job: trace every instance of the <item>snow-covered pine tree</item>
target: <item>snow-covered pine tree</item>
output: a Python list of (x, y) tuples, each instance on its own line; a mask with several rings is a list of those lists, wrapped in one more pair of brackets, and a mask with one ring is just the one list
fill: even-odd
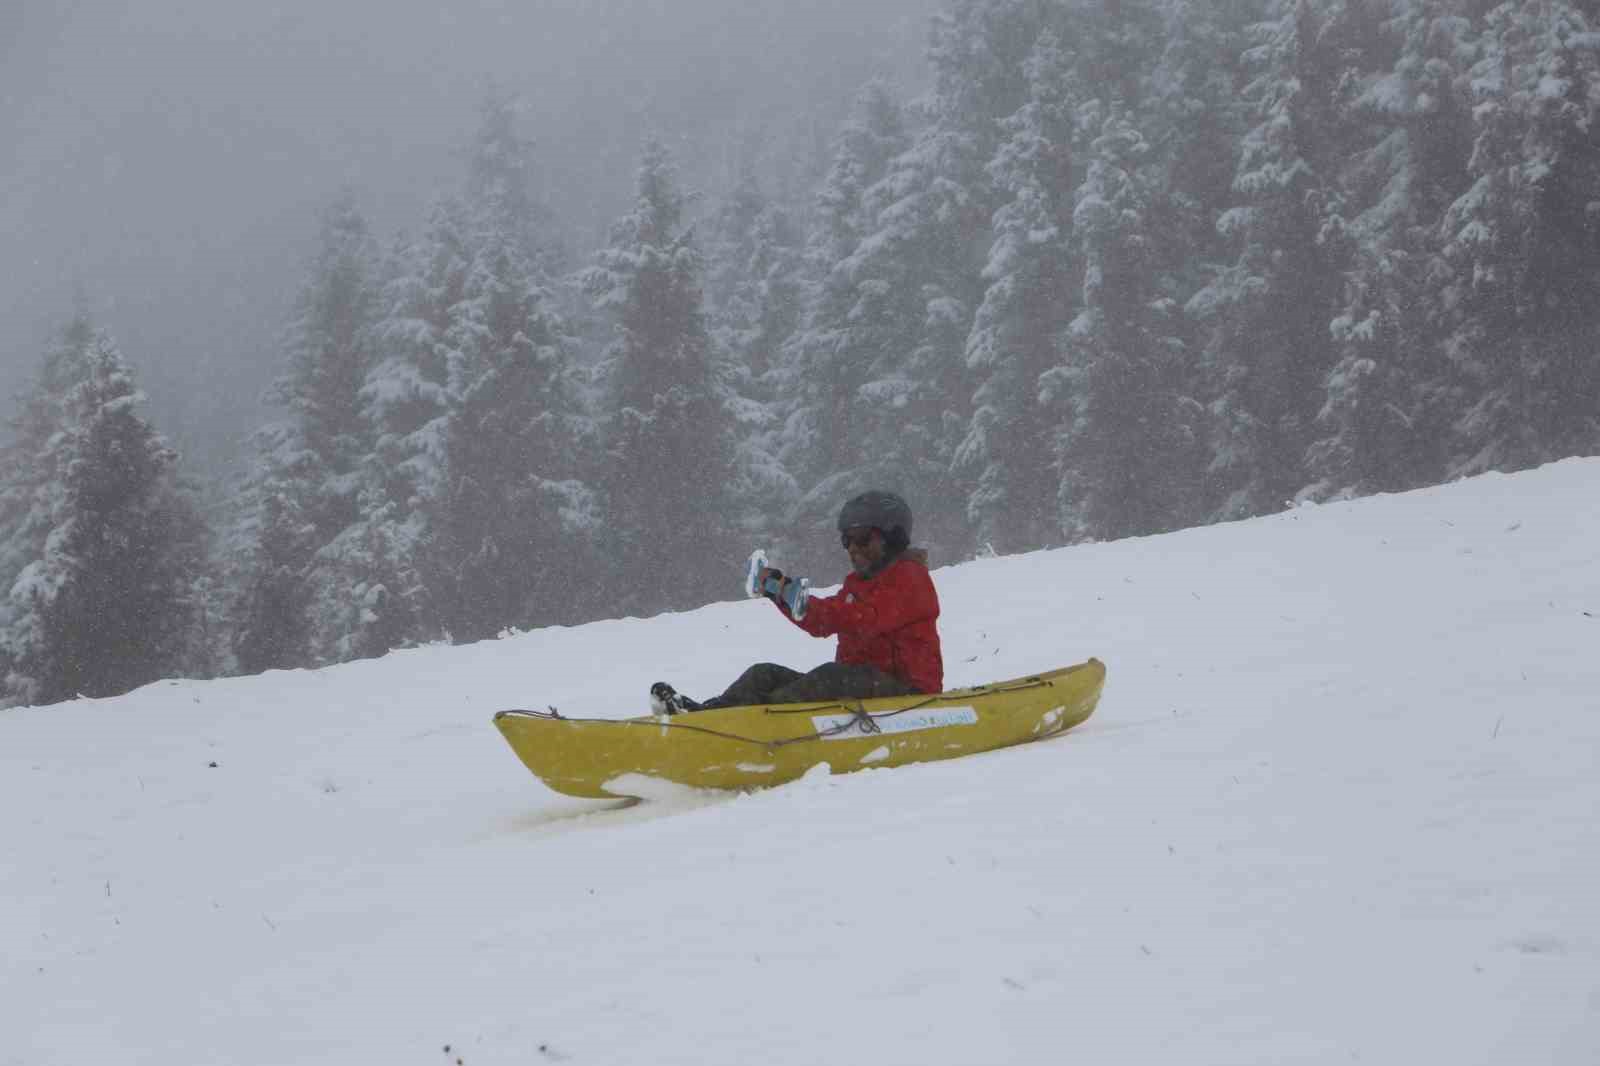
[(1263, 20), (1268, 0), (1175, 0), (1167, 5), (1159, 38), (1164, 44), (1150, 75), (1148, 96), (1140, 107), (1142, 131), (1151, 147), (1150, 173), (1161, 181), (1153, 203), (1152, 232), (1163, 235), (1154, 249), (1162, 274), (1181, 279), (1185, 291), (1192, 293), (1204, 285), (1229, 248), (1215, 223), (1231, 202), (1239, 143), (1251, 123), (1239, 90), (1246, 81), (1241, 61), (1247, 27)]
[(967, 340), (986, 287), (982, 279), (993, 212), (999, 204), (986, 168), (1000, 145), (1000, 120), (1017, 112), (1028, 96), (1023, 67), (1040, 30), (1046, 6), (1029, 0), (959, 0), (935, 20), (928, 51), (934, 86), (920, 105), (926, 122), (864, 199), (872, 227), (845, 264), (858, 293), (848, 359), (860, 363), (863, 382), (852, 398), (855, 450), (850, 480), (855, 486), (880, 485), (901, 491), (918, 511), (918, 539), (945, 557), (965, 555), (975, 544), (968, 518), (968, 486), (952, 476), (956, 451), (967, 433), (974, 383), (967, 364)]
[(453, 319), (464, 299), (473, 258), (472, 229), (464, 203), (446, 196), (433, 204), (423, 233), (398, 248), (392, 273), (381, 294), (381, 313), (374, 330), (376, 360), (361, 389), (362, 412), (370, 427), (374, 445), (365, 473), (363, 529), (358, 535), (367, 552), (385, 560), (396, 584), (371, 585), (362, 596), (380, 601), (376, 612), (361, 606), (358, 619), (369, 636), (357, 642), (366, 647), (376, 646), (380, 632), (401, 644), (439, 636), (447, 630), (442, 599), (449, 583), (443, 576), (452, 568), (444, 559), (433, 522), (447, 485), (450, 414), (455, 406), (451, 389), (453, 357), (460, 358), (449, 337)]
[(1148, 144), (1120, 108), (1114, 108), (1091, 147), (1093, 156), (1075, 208), (1073, 223), (1084, 261), (1082, 308), (1067, 333), (1065, 366), (1046, 375), (1046, 388), (1067, 412), (1057, 439), (1062, 521), (1070, 538), (1110, 540), (1162, 531), (1189, 520), (1202, 461), (1201, 406), (1185, 394), (1187, 349), (1178, 333), (1178, 308), (1157, 268), (1156, 239), (1149, 229), (1153, 182), (1147, 171)]
[(968, 516), (979, 541), (1004, 554), (1061, 542), (1063, 528), (1056, 499), (1060, 481), (1054, 437), (1056, 418), (1041, 402), (1041, 377), (1061, 362), (1061, 337), (1078, 301), (1079, 260), (1073, 246), (1072, 203), (1076, 114), (1084, 102), (1076, 92), (1069, 58), (1054, 30), (1044, 29), (1024, 67), (1029, 87), (1026, 103), (1002, 124), (1006, 137), (987, 169), (1003, 201), (993, 216), (990, 256), (982, 276), (987, 286), (967, 340), (966, 358), (978, 384), (973, 400), (974, 412), (955, 460), (958, 472), (975, 485), (967, 500)]
[[(1074, 76), (1085, 98), (1098, 98), (1106, 107), (1119, 106), (1131, 111), (1144, 103), (1151, 90), (1149, 79), (1170, 24), (1170, 0), (1056, 0), (1043, 5), (1046, 17), (1065, 46), (1073, 55)], [(1215, 13), (1216, 19), (1227, 20), (1232, 0), (1222, 0)], [(1100, 131), (1090, 130), (1090, 140)]]
[(62, 332), (60, 341), (47, 349), (35, 385), (17, 396), (18, 413), (9, 420), (13, 439), (0, 446), (0, 630), (10, 622), (14, 605), (8, 594), (17, 575), (41, 555), (49, 531), (48, 510), (39, 506), (39, 495), (51, 472), (35, 460), (45, 452), (60, 423), (59, 400), (71, 386), (72, 353), (80, 351), (85, 342), (81, 335), (92, 329), (86, 313), (80, 313)]
[(313, 613), (331, 618), (344, 656), (374, 654), (403, 643), (447, 634), (459, 640), (481, 639), (503, 629), (577, 620), (594, 606), (585, 575), (595, 561), (580, 533), (593, 518), (593, 495), (582, 480), (593, 451), (592, 421), (578, 408), (565, 331), (544, 265), (562, 258), (536, 191), (532, 146), (516, 133), (513, 98), (493, 91), (485, 101), (468, 168), (466, 197), (440, 199), (422, 236), (401, 248), (382, 295), (383, 315), (373, 331), (376, 358), (360, 394), (375, 447), (360, 476), (361, 518), (318, 554), (350, 574), (341, 602)]
[(1446, 213), (1446, 258), (1454, 270), (1444, 295), (1454, 317), (1446, 351), (1461, 380), (1465, 409), (1455, 423), (1450, 475), (1519, 468), (1559, 456), (1590, 453), (1600, 447), (1600, 309), (1593, 297), (1600, 280), (1600, 145), (1595, 133), (1600, 38), (1583, 5), (1561, 0), (1502, 3), (1489, 12), (1478, 41), (1479, 59), (1472, 71), (1476, 136), (1468, 168), (1472, 185)]
[(237, 668), (244, 674), (303, 666), (312, 662), (308, 613), (312, 593), (306, 570), (317, 548), (316, 527), (305, 510), (310, 459), (282, 422), (259, 431), (252, 439), (260, 453), (247, 488), (251, 499), (235, 537), (245, 545), (245, 563), (239, 569), (230, 624), (231, 649)]
[(506, 628), (574, 621), (586, 617), (598, 601), (591, 590), (597, 555), (593, 547), (594, 495), (582, 477), (594, 443), (591, 424), (579, 409), (573, 392), (568, 341), (537, 267), (522, 251), (514, 233), (493, 228), (491, 211), (477, 237), (461, 300), (452, 307), (449, 332), (450, 406), (444, 435), (445, 485), (431, 504), (428, 572), (441, 606), (445, 627), (456, 640), (482, 639)]
[(753, 255), (756, 221), (768, 205), (752, 160), (746, 155), (741, 159), (733, 185), (721, 196), (706, 224), (704, 302), (712, 328), (732, 356), (736, 348), (726, 333), (740, 328), (751, 316), (749, 305), (752, 295), (747, 266)]
[(1333, 115), (1343, 57), (1326, 49), (1322, 34), (1327, 14), (1308, 0), (1277, 0), (1272, 19), (1251, 28), (1257, 43), (1246, 55), (1258, 72), (1243, 93), (1255, 110), (1256, 124), (1243, 139), (1234, 188), (1239, 202), (1220, 217), (1219, 228), (1236, 242), (1237, 258), (1189, 301), (1188, 309), (1208, 326), (1205, 356), (1216, 440), (1209, 475), (1213, 517), (1225, 519), (1266, 512), (1283, 506), (1304, 485), (1303, 462), (1321, 401), (1321, 387), (1335, 359), (1328, 325), (1336, 313), (1347, 253), (1336, 172), (1340, 145)]
[(725, 363), (735, 428), (736, 472), (731, 488), (739, 506), (729, 518), (748, 543), (774, 546), (786, 536), (788, 515), (798, 495), (797, 483), (778, 457), (784, 413), (792, 402), (779, 367), (779, 352), (798, 326), (802, 283), (800, 239), (797, 230), (783, 206), (769, 202), (748, 156), (741, 164), (738, 178), (711, 217), (706, 267), (705, 304), (712, 337)]
[(813, 452), (837, 458), (798, 464), (822, 472), (801, 503), (801, 524), (821, 524), (850, 492), (871, 485), (898, 490), (911, 501), (918, 514), (917, 538), (945, 557), (964, 555), (974, 544), (967, 516), (967, 489), (952, 477), (954, 454), (967, 433), (973, 384), (966, 360), (967, 339), (985, 288), (982, 275), (996, 200), (986, 168), (1000, 142), (999, 121), (1022, 107), (1028, 91), (1022, 69), (1048, 6), (1033, 0), (961, 0), (936, 19), (928, 52), (935, 84), (919, 108), (925, 123), (862, 196), (860, 238), (830, 274), (825, 299), (836, 309), (823, 320), (807, 319), (805, 345), (837, 369), (821, 376), (826, 395), (813, 399), (803, 420)]
[(437, 637), (446, 632), (442, 599), (446, 592), (428, 565), (436, 560), (437, 536), (431, 520), (446, 483), (451, 351), (448, 336), (454, 310), (462, 300), (471, 259), (471, 228), (464, 204), (446, 196), (430, 206), (426, 227), (418, 237), (401, 241), (388, 259), (370, 334), (371, 363), (359, 391), (360, 411), (371, 447), (357, 472), (358, 518), (318, 552), (318, 567), (336, 566), (343, 575), (327, 585), (336, 595), (324, 598), (315, 612), (324, 631), (317, 644), (331, 644), (338, 659), (369, 657), (403, 645)]
[[(322, 661), (339, 661), (376, 656), (439, 631), (427, 585), (419, 571), (418, 557), (428, 531), (416, 485), (435, 456), (424, 451), (437, 431), (437, 420), (417, 425), (440, 399), (430, 388), (438, 366), (429, 360), (403, 368), (385, 346), (386, 298), (408, 267), (402, 246), (380, 264), (374, 254), (366, 328), (362, 339), (366, 368), (357, 395), (361, 454), (338, 487), (353, 503), (352, 519), (317, 547), (311, 567), (310, 642), (315, 655)], [(421, 354), (414, 349), (401, 349), (401, 355)]]
[[(876, 77), (862, 87), (832, 143), (832, 156), (825, 177), (813, 197), (805, 251), (808, 276), (815, 280), (825, 279), (854, 251), (873, 223), (864, 204), (865, 192), (883, 178), (891, 161), (909, 146), (913, 123), (891, 83)], [(823, 294), (808, 293), (807, 318), (821, 310), (810, 302)]]
[(63, 421), (62, 403), (81, 364), (82, 353), (93, 337), (87, 314), (82, 312), (63, 329), (59, 342), (47, 349), (34, 387), (18, 396), (19, 413), (10, 421), (14, 439), (0, 448), (0, 707), (21, 700), (32, 680), (16, 672), (15, 661), (17, 651), (8, 635), (34, 607), (30, 596), (15, 589), (17, 579), (44, 555), (61, 491), (53, 464), (45, 460)]
[(1472, 121), (1460, 84), (1470, 59), (1469, 24), (1453, 0), (1399, 0), (1381, 23), (1382, 37), (1363, 53), (1363, 89), (1353, 102), (1353, 118), (1365, 131), (1363, 142), (1349, 156), (1342, 182), (1351, 207), (1353, 260), (1347, 275), (1343, 310), (1331, 322), (1338, 358), (1326, 381), (1326, 400), (1316, 419), (1317, 435), (1307, 453), (1310, 498), (1344, 498), (1432, 483), (1442, 478), (1448, 376), (1442, 354), (1441, 304), (1429, 281), (1441, 275), (1439, 232), (1445, 209), (1464, 191)]
[(547, 181), (540, 169), (540, 158), (531, 141), (520, 134), (518, 127), (518, 96), (499, 85), (491, 85), (479, 105), (479, 124), (468, 155), (467, 200), (480, 215), (488, 211), (490, 227), (509, 236), (519, 251), (531, 261), (536, 275), (553, 276), (572, 268), (569, 239), (556, 212), (547, 204)]
[(738, 507), (732, 522), (748, 544), (781, 545), (789, 531), (789, 516), (799, 496), (799, 484), (779, 459), (785, 415), (794, 402), (778, 355), (798, 327), (803, 280), (799, 234), (783, 206), (766, 202), (752, 176), (747, 174), (717, 219), (713, 275), (720, 275), (721, 302), (710, 304), (713, 338), (726, 363), (735, 427), (736, 469), (732, 489)]
[(379, 356), (361, 386), (362, 413), (369, 422), (387, 486), (387, 497), (398, 502), (428, 499), (438, 494), (445, 477), (444, 421), (451, 405), (452, 355), (460, 356), (451, 346), (449, 334), (455, 309), (463, 302), (473, 259), (472, 228), (464, 203), (446, 196), (433, 203), (424, 232), (398, 249), (394, 269), (381, 294), (381, 314), (375, 330), (375, 346)]
[(345, 192), (323, 215), (317, 252), (303, 281), (283, 343), (289, 370), (275, 385), (274, 398), (285, 410), (285, 419), (256, 434), (258, 461), (247, 488), (253, 501), (247, 516), (252, 557), (235, 611), (233, 646), (240, 668), (248, 672), (345, 658), (340, 617), (367, 577), (322, 552), (361, 521), (362, 491), (372, 449), (370, 424), (363, 418), (361, 392), (373, 360), (372, 337), (379, 287), (377, 250), (352, 194)]
[(644, 146), (633, 208), (613, 226), (610, 246), (598, 252), (596, 265), (587, 272), (586, 283), (599, 308), (613, 317), (615, 338), (606, 351), (601, 371), (606, 387), (604, 494), (612, 611), (638, 611), (683, 605), (726, 594), (729, 559), (738, 553), (727, 517), (735, 508), (729, 492), (736, 473), (726, 377), (709, 332), (702, 303), (702, 259), (684, 222), (686, 202), (669, 152), (652, 139)]
[(759, 381), (777, 365), (780, 350), (798, 327), (801, 311), (803, 251), (800, 234), (787, 208), (766, 198), (752, 162), (745, 161), (737, 181), (710, 219), (704, 299), (711, 332), (727, 359), (753, 382)]
[(356, 516), (349, 478), (368, 451), (367, 426), (361, 415), (360, 391), (372, 361), (371, 327), (375, 318), (380, 277), (378, 250), (352, 192), (346, 191), (337, 198), (322, 219), (318, 251), (303, 284), (284, 341), (290, 371), (276, 384), (278, 398), (295, 418), (307, 447), (317, 455), (326, 473), (319, 504), (327, 513), (318, 517), (319, 528), (335, 532)]
[(822, 565), (837, 565), (837, 554), (820, 550), (816, 542), (831, 540), (832, 523), (843, 495), (834, 474), (852, 469), (860, 452), (850, 412), (855, 393), (864, 381), (865, 365), (851, 356), (858, 327), (856, 281), (848, 263), (872, 224), (864, 202), (865, 192), (883, 178), (890, 162), (910, 144), (905, 112), (889, 85), (879, 78), (864, 85), (834, 141), (832, 163), (814, 198), (804, 252), (800, 323), (780, 355), (779, 390), (787, 399), (778, 456), (807, 495), (797, 509), (790, 542), (773, 546), (793, 565), (820, 574)]
[(781, 352), (800, 325), (804, 284), (802, 236), (789, 211), (780, 204), (770, 203), (755, 217), (750, 253), (746, 263), (746, 297), (741, 304), (748, 311), (742, 327), (733, 337), (737, 364), (748, 368), (758, 381), (777, 367)]
[(0, 663), (5, 670), (1, 700), (46, 705), (76, 696), (109, 697), (182, 670), (189, 650), (196, 583), (205, 566), (204, 529), (193, 501), (174, 480), (175, 456), (141, 412), (145, 399), (112, 339), (80, 315), (65, 329), (60, 343), (47, 354), (38, 389), (26, 403), (16, 448), (7, 454), (0, 561), (7, 600), (0, 612)]

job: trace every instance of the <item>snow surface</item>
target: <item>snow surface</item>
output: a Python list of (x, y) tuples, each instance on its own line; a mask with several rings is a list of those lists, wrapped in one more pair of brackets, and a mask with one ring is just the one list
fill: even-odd
[[(1151, 538), (981, 561), (938, 570), (949, 684), (964, 686), (1101, 656), (1111, 672), (1099, 713), (1060, 739), (948, 763), (827, 776), (741, 797), (662, 789), (631, 809), (556, 797), (523, 769), (489, 723), (497, 708), (554, 704), (567, 713), (641, 713), (654, 679), (705, 696), (758, 659), (811, 666), (831, 653), (752, 601), (401, 653), (326, 670), (154, 685), (122, 698), (0, 714), (0, 1064), (581, 1064), (1419, 1063), (1600, 1062), (1600, 459)], [(744, 566), (730, 562), (730, 598)]]

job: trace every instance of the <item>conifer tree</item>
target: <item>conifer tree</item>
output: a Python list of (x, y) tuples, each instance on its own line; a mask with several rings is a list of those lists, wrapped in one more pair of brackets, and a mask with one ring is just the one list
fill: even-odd
[(710, 217), (704, 300), (711, 336), (724, 364), (734, 427), (735, 468), (729, 488), (738, 504), (728, 520), (750, 542), (771, 546), (785, 536), (787, 516), (798, 495), (798, 486), (777, 455), (782, 446), (782, 419), (790, 398), (781, 382), (779, 353), (797, 327), (802, 283), (799, 236), (786, 211), (766, 198), (749, 157), (741, 161), (738, 178)]
[(787, 532), (788, 516), (799, 495), (798, 483), (779, 457), (783, 444), (783, 418), (792, 401), (779, 354), (798, 328), (803, 281), (798, 232), (783, 207), (765, 202), (752, 174), (747, 174), (716, 219), (712, 276), (722, 295), (719, 303), (709, 303), (715, 344), (727, 366), (735, 428), (736, 470), (731, 488), (739, 504), (732, 520), (749, 542), (771, 545), (781, 542)]
[(485, 102), (468, 169), (466, 196), (439, 200), (421, 237), (402, 248), (383, 294), (383, 314), (374, 331), (377, 355), (360, 394), (375, 448), (361, 475), (361, 518), (320, 554), (337, 559), (351, 576), (343, 610), (330, 612), (348, 654), (373, 654), (388, 646), (447, 634), (457, 640), (481, 639), (507, 628), (577, 620), (595, 605), (587, 574), (595, 557), (581, 533), (593, 517), (593, 493), (587, 488), (593, 424), (580, 408), (567, 334), (546, 268), (563, 256), (537, 192), (532, 145), (517, 134), (512, 98), (492, 92)]
[(1184, 394), (1186, 349), (1176, 330), (1176, 302), (1162, 291), (1148, 226), (1152, 182), (1145, 172), (1148, 144), (1126, 117), (1114, 110), (1092, 145), (1093, 156), (1074, 211), (1074, 227), (1084, 252), (1083, 306), (1068, 331), (1066, 365), (1046, 378), (1068, 412), (1058, 443), (1061, 474), (1061, 511), (1072, 538), (1115, 539), (1164, 531), (1187, 517), (1199, 468), (1198, 403)]
[(463, 203), (452, 198), (442, 198), (432, 206), (424, 233), (398, 250), (396, 267), (381, 294), (382, 313), (376, 328), (377, 359), (363, 383), (361, 394), (362, 413), (369, 424), (386, 484), (386, 498), (416, 506), (440, 492), (445, 474), (445, 421), (451, 406), (452, 365), (461, 354), (452, 348), (450, 334), (453, 318), (465, 295), (473, 259), (472, 230)]
[(955, 462), (975, 486), (968, 499), (968, 516), (980, 540), (1004, 554), (1059, 542), (1063, 529), (1056, 498), (1059, 485), (1054, 414), (1041, 403), (1041, 377), (1060, 363), (1063, 333), (1077, 303), (1076, 282), (1081, 269), (1073, 247), (1072, 204), (1075, 115), (1083, 101), (1074, 93), (1069, 59), (1053, 29), (1041, 32), (1025, 69), (1029, 85), (1028, 101), (1002, 124), (1007, 136), (987, 169), (1004, 201), (993, 217), (993, 239), (983, 279), (987, 286), (967, 340), (966, 359), (978, 382), (972, 417)]
[(1215, 518), (1231, 518), (1267, 512), (1293, 498), (1304, 484), (1304, 459), (1320, 404), (1320, 389), (1335, 360), (1328, 326), (1335, 314), (1347, 252), (1336, 169), (1338, 147), (1332, 116), (1341, 63), (1322, 46), (1323, 18), (1308, 0), (1280, 0), (1274, 18), (1251, 29), (1259, 43), (1249, 53), (1258, 73), (1244, 93), (1256, 113), (1256, 124), (1244, 137), (1234, 188), (1240, 202), (1222, 215), (1218, 226), (1237, 243), (1237, 258), (1188, 303), (1209, 326), (1205, 357), (1214, 397), (1212, 408), (1216, 436), (1210, 473)]
[(795, 540), (784, 557), (806, 559), (808, 569), (825, 561), (823, 557), (809, 555), (816, 528), (830, 529), (839, 500), (834, 474), (853, 465), (860, 451), (851, 412), (857, 389), (864, 383), (865, 366), (852, 356), (862, 324), (856, 310), (860, 296), (849, 261), (873, 224), (865, 203), (866, 191), (882, 179), (890, 163), (910, 142), (903, 108), (885, 81), (874, 80), (863, 87), (834, 142), (833, 159), (812, 206), (806, 241), (799, 328), (783, 349), (779, 386), (787, 398), (779, 457), (808, 497), (800, 504)]
[(52, 703), (79, 695), (100, 697), (118, 694), (183, 669), (189, 648), (196, 582), (205, 564), (203, 530), (195, 505), (174, 479), (175, 456), (141, 412), (145, 399), (112, 339), (81, 315), (65, 329), (60, 344), (47, 355), (43, 374), (19, 427), (21, 449), (8, 453), (1, 535), (6, 603), (0, 610), (0, 663), (5, 666), (4, 698), (11, 702)]
[(1152, 148), (1150, 167), (1152, 177), (1159, 179), (1159, 192), (1153, 204), (1152, 232), (1164, 235), (1155, 248), (1164, 275), (1177, 278), (1190, 293), (1205, 285), (1208, 270), (1226, 258), (1228, 246), (1215, 223), (1230, 204), (1239, 143), (1251, 122), (1239, 91), (1246, 82), (1241, 61), (1247, 27), (1263, 19), (1268, 0), (1175, 0), (1166, 7), (1160, 55), (1151, 73), (1149, 97), (1140, 104), (1141, 129)]
[(361, 416), (360, 392), (373, 358), (371, 327), (375, 318), (379, 274), (377, 249), (352, 193), (346, 191), (333, 204), (322, 220), (319, 251), (303, 284), (284, 341), (290, 370), (277, 384), (277, 397), (294, 418), (307, 449), (317, 457), (324, 479), (319, 488), (319, 527), (331, 533), (345, 526), (356, 514), (347, 481), (367, 451), (366, 423)]
[(1468, 168), (1472, 186), (1448, 209), (1446, 259), (1453, 270), (1444, 294), (1454, 315), (1446, 352), (1457, 372), (1464, 410), (1454, 425), (1451, 475), (1523, 467), (1552, 457), (1592, 451), (1600, 442), (1600, 373), (1594, 353), (1600, 340), (1600, 309), (1593, 298), (1600, 273), (1600, 147), (1593, 133), (1600, 85), (1596, 56), (1598, 38), (1580, 5), (1559, 0), (1501, 4), (1488, 13), (1478, 44), (1480, 58), (1472, 71), (1476, 136)]
[(749, 301), (752, 295), (747, 268), (755, 250), (756, 223), (768, 206), (752, 161), (746, 158), (741, 161), (735, 182), (723, 197), (709, 220), (704, 289), (705, 306), (717, 333), (722, 334), (739, 329), (742, 322), (750, 317)]
[(768, 204), (755, 219), (750, 250), (745, 265), (745, 283), (739, 288), (740, 305), (745, 311), (741, 328), (731, 337), (738, 364), (749, 368), (753, 376), (760, 380), (777, 366), (781, 352), (800, 326), (804, 281), (800, 233), (788, 210), (777, 204)]
[(550, 207), (534, 144), (518, 132), (518, 101), (514, 94), (498, 86), (492, 86), (479, 104), (479, 123), (469, 153), (466, 197), (487, 227), (502, 233), (530, 260), (537, 275), (553, 275), (569, 268), (570, 251), (557, 215)]
[(1337, 499), (1435, 482), (1443, 473), (1447, 385), (1442, 350), (1442, 304), (1430, 281), (1441, 274), (1439, 231), (1444, 212), (1464, 189), (1472, 126), (1467, 104), (1459, 88), (1469, 57), (1468, 23), (1448, 0), (1405, 0), (1381, 26), (1387, 39), (1353, 108), (1369, 131), (1366, 144), (1350, 154), (1342, 181), (1351, 204), (1353, 260), (1346, 279), (1343, 308), (1330, 325), (1338, 359), (1327, 377), (1324, 404), (1316, 419), (1317, 437), (1308, 450), (1309, 496)]
[(397, 246), (384, 272), (371, 331), (371, 362), (359, 392), (360, 412), (370, 449), (356, 472), (358, 517), (318, 553), (324, 564), (334, 564), (344, 576), (327, 586), (339, 590), (314, 611), (325, 634), (316, 643), (331, 643), (339, 659), (375, 656), (398, 646), (439, 637), (447, 631), (445, 617), (446, 582), (429, 565), (438, 562), (439, 533), (433, 520), (446, 483), (452, 349), (448, 337), (453, 315), (463, 297), (472, 254), (470, 226), (462, 202), (448, 197), (435, 201), (422, 234)]
[(250, 487), (252, 505), (239, 530), (248, 554), (240, 576), (232, 622), (231, 650), (238, 669), (245, 674), (304, 666), (312, 661), (309, 613), (312, 589), (306, 570), (316, 550), (315, 525), (302, 508), (306, 498), (304, 478), (296, 476), (295, 450), (281, 426), (259, 432), (254, 439), (263, 452)]
[(585, 281), (598, 306), (613, 317), (615, 337), (604, 359), (606, 466), (603, 483), (614, 609), (638, 611), (685, 604), (722, 594), (734, 548), (728, 525), (728, 489), (734, 470), (726, 375), (708, 330), (702, 300), (702, 259), (685, 224), (686, 195), (679, 189), (674, 163), (663, 146), (653, 139), (644, 146), (633, 209), (613, 226), (610, 246), (600, 252)]
[(451, 368), (462, 354), (451, 346), (451, 326), (465, 298), (474, 252), (465, 205), (451, 197), (434, 204), (424, 233), (398, 250), (393, 275), (381, 291), (381, 315), (375, 327), (376, 359), (361, 389), (362, 412), (374, 444), (364, 470), (363, 528), (354, 535), (363, 552), (383, 562), (395, 584), (379, 581), (364, 593), (380, 601), (378, 612), (360, 607), (360, 618), (384, 624), (372, 628), (401, 643), (436, 637), (447, 630), (444, 602), (450, 584), (443, 576), (449, 569), (434, 521), (441, 507), (448, 479), (450, 414), (455, 407)]
[(967, 339), (984, 292), (985, 244), (997, 200), (986, 167), (999, 144), (1000, 121), (1020, 108), (1027, 94), (1022, 69), (1040, 27), (1040, 5), (1012, 0), (963, 0), (935, 21), (928, 54), (935, 82), (922, 107), (927, 120), (906, 150), (890, 162), (886, 176), (867, 191), (864, 203), (871, 227), (843, 266), (856, 289), (846, 359), (858, 365), (861, 383), (850, 398), (852, 463), (839, 487), (881, 485), (900, 491), (918, 508), (918, 539), (947, 556), (964, 554), (972, 545), (965, 490), (951, 478), (956, 451), (966, 435), (973, 384), (967, 364)]
[(339, 619), (358, 588), (370, 588), (369, 576), (327, 549), (361, 521), (363, 477), (373, 445), (369, 422), (363, 417), (361, 393), (373, 361), (373, 335), (379, 286), (376, 248), (352, 195), (344, 193), (324, 215), (318, 250), (302, 286), (283, 342), (289, 370), (276, 384), (275, 397), (286, 418), (256, 435), (259, 458), (248, 489), (254, 502), (247, 520), (252, 559), (235, 613), (233, 649), (241, 668), (248, 672), (335, 660), (348, 656)]
[(951, 478), (955, 453), (967, 434), (973, 383), (967, 362), (967, 340), (986, 286), (982, 277), (991, 216), (998, 202), (986, 169), (1000, 141), (1000, 121), (1021, 107), (1028, 91), (1022, 71), (1047, 5), (1018, 0), (964, 0), (936, 19), (929, 49), (935, 84), (919, 109), (925, 122), (885, 167), (884, 176), (863, 190), (855, 243), (831, 270), (814, 307), (827, 313), (807, 316), (804, 346), (824, 363), (800, 426), (814, 455), (827, 457), (798, 465), (816, 473), (801, 508), (805, 524), (820, 523), (850, 491), (874, 485), (899, 490), (918, 508), (918, 539), (946, 555), (960, 555), (972, 546), (965, 489)]
[(576, 413), (565, 333), (535, 266), (520, 250), (512, 234), (488, 228), (481, 232), (460, 300), (451, 310), (449, 411), (444, 435), (444, 486), (431, 507), (432, 554), (447, 629), (456, 640), (480, 639), (506, 628), (577, 620), (593, 603), (586, 578), (592, 560), (582, 534), (593, 520), (593, 495), (582, 478), (587, 420)]

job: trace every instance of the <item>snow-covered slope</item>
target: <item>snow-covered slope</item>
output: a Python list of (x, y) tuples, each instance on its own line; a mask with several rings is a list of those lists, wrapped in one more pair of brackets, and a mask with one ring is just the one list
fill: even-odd
[(1111, 672), (1097, 717), (1060, 740), (943, 764), (817, 778), (755, 795), (676, 798), (623, 810), (556, 797), (525, 772), (488, 722), (495, 708), (553, 704), (570, 713), (638, 714), (653, 679), (704, 695), (762, 658), (808, 666), (832, 655), (757, 602), (731, 602), (680, 615), (535, 632), (468, 647), (420, 649), (322, 671), (155, 685), (122, 698), (0, 714), (0, 1064), (654, 1064), (1347, 1063), (1596, 1063), (1600, 1036), (1600, 460), (1573, 460), (1535, 471), (1163, 536), (937, 569), (949, 684), (997, 679), (1100, 656)]

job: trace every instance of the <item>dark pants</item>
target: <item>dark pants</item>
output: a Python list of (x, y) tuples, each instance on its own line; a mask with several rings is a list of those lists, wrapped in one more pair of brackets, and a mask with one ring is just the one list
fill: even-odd
[(900, 679), (871, 665), (830, 662), (805, 673), (777, 664), (763, 663), (750, 667), (721, 695), (701, 704), (702, 709), (760, 704), (777, 704), (908, 695), (918, 692)]

